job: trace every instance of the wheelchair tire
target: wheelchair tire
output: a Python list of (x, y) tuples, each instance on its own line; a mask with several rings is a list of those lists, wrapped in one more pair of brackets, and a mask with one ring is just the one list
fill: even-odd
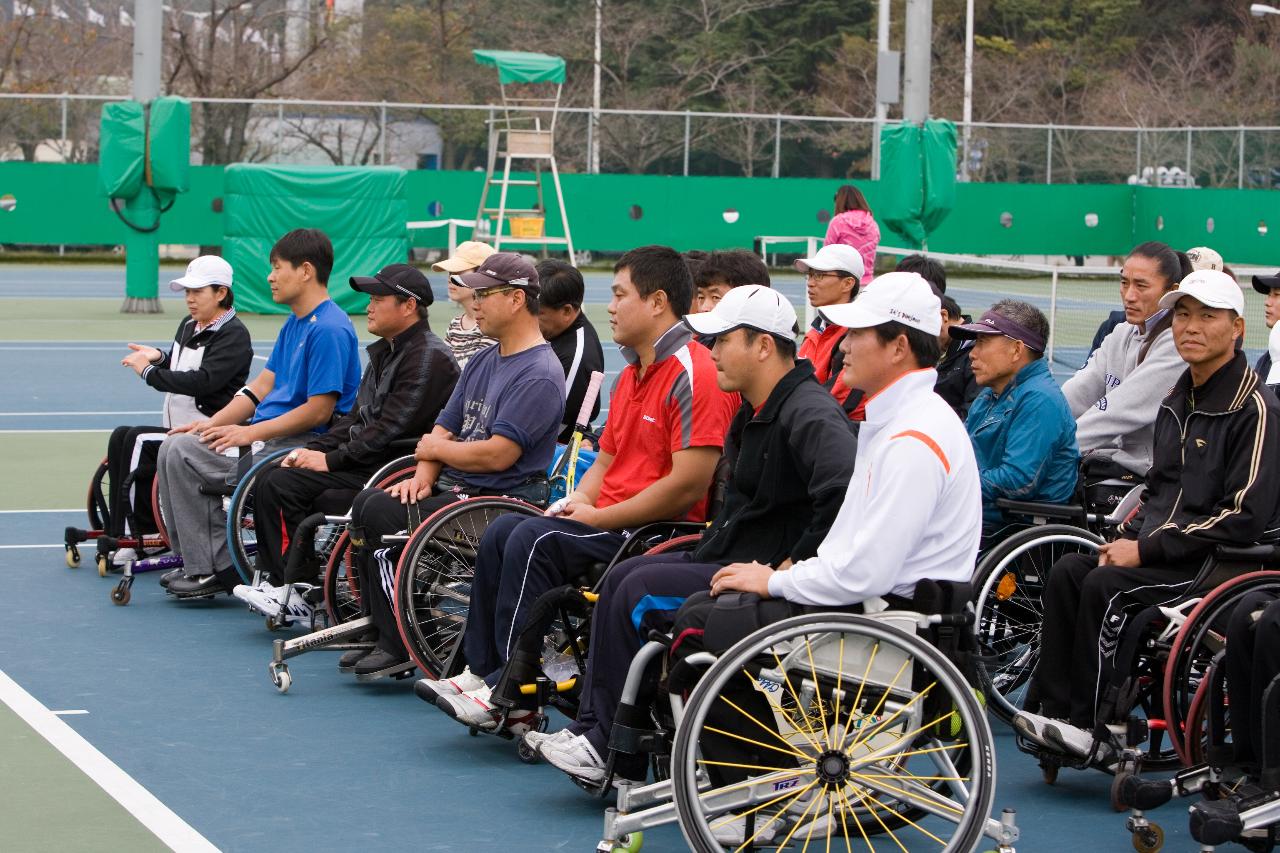
[(1191, 611), (1173, 639), (1164, 668), (1162, 683), (1163, 704), (1166, 726), (1172, 744), (1182, 762), (1189, 765), (1195, 757), (1203, 755), (1203, 743), (1190, 744), (1187, 734), (1189, 730), (1199, 739), (1206, 733), (1204, 729), (1194, 727), (1192, 710), (1200, 684), (1205, 680), (1215, 654), (1224, 647), (1227, 621), (1235, 607), (1246, 594), (1266, 589), (1280, 594), (1280, 571), (1255, 571), (1235, 577), (1208, 592)]
[(151, 505), (158, 536), (167, 549), (170, 544), (166, 523), (163, 516), (163, 509), (160, 497), (159, 486), (159, 478), (158, 474), (152, 478), (151, 493)]
[(495, 518), (512, 513), (534, 516), (541, 515), (541, 510), (520, 500), (502, 497), (478, 497), (457, 502), (442, 508), (423, 521), (412, 534), (397, 564), (393, 609), (403, 643), (417, 666), (430, 678), (439, 678), (462, 636), (466, 621), (477, 549), (484, 531)]
[(260, 471), (268, 464), (272, 464), (289, 452), (289, 448), (282, 448), (257, 458), (237, 484), (230, 499), (226, 523), (226, 532), (229, 550), (233, 566), (244, 584), (252, 584), (255, 562), (250, 549), (256, 545), (253, 522), (253, 484)]
[[(672, 754), (673, 796), (681, 832), (692, 849), (705, 853), (743, 847), (745, 831), (732, 844), (716, 840), (715, 830), (739, 816), (752, 815), (758, 834), (773, 829), (768, 840), (757, 834), (754, 844), (763, 847), (836, 842), (842, 850), (847, 842), (875, 850), (871, 837), (887, 836), (886, 849), (906, 849), (894, 829), (907, 825), (914, 841), (920, 811), (945, 851), (973, 851), (983, 836), (995, 793), (994, 745), (985, 713), (958, 669), (927, 641), (896, 626), (891, 617), (872, 618), (847, 614), (810, 614), (786, 619), (756, 631), (721, 655), (694, 687), (675, 737)], [(744, 734), (728, 733), (728, 737), (760, 747), (755, 758), (717, 763), (703, 736), (726, 737), (711, 716), (714, 708), (728, 720), (741, 720)], [(755, 690), (779, 696), (769, 700), (769, 719), (757, 719), (724, 694), (726, 686), (746, 672), (755, 680)], [(699, 771), (712, 777), (710, 788), (700, 784)]]
[(96, 531), (106, 531), (110, 523), (110, 515), (107, 497), (109, 489), (109, 477), (108, 460), (104, 457), (95, 470), (90, 483), (87, 496), (87, 514), (89, 529)]
[(1014, 716), (1021, 709), (1018, 693), (1029, 680), (1038, 660), (1041, 626), (1043, 622), (1042, 596), (1049, 570), (1060, 557), (1073, 553), (1096, 552), (1103, 539), (1091, 531), (1068, 525), (1050, 524), (1021, 530), (991, 548), (980, 560), (973, 577), (975, 616), (974, 624), (981, 656), (975, 663), (979, 687), (985, 694), (988, 707), (1004, 722), (1011, 724)]

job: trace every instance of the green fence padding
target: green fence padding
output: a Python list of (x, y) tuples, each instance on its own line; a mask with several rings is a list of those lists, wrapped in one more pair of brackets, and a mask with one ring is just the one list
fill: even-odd
[(951, 121), (934, 119), (925, 122), (922, 133), (924, 181), (921, 223), (926, 234), (932, 234), (956, 206), (956, 127)]
[(326, 233), (334, 245), (335, 261), (328, 285), (332, 298), (350, 314), (364, 309), (368, 297), (350, 289), (348, 279), (353, 275), (369, 275), (390, 263), (405, 261), (409, 252), (406, 226), (405, 171), (389, 167), (287, 167), (235, 164), (225, 169), (224, 226), (223, 255), (235, 269), (237, 307), (251, 312), (282, 313), (288, 309), (272, 302), (267, 277), (270, 270), (269, 255), (272, 245), (288, 231), (301, 227), (318, 228)]
[(111, 198), (128, 199), (138, 195), (143, 185), (145, 168), (145, 113), (143, 104), (133, 101), (104, 104), (100, 122), (100, 160), (98, 166), (98, 177), (101, 194)]
[(871, 206), (883, 230), (895, 234), (908, 247), (919, 247), (927, 236), (922, 221), (925, 190), (925, 172), (923, 139), (919, 127), (905, 122), (884, 127), (881, 133), (880, 186), (893, 189), (883, 194), (883, 198)]
[[(1181, 189), (1101, 185), (959, 183), (954, 210), (929, 237), (929, 248), (944, 252), (1009, 255), (1122, 255), (1139, 242), (1156, 238), (1181, 249), (1209, 244), (1235, 264), (1275, 265), (1280, 257), (1280, 193), (1271, 190)], [(824, 235), (839, 180), (563, 174), (562, 178), (576, 249), (615, 253), (648, 243), (664, 243), (680, 249), (749, 248), (760, 235)], [(0, 163), (0, 196), (13, 194), (17, 206), (0, 212), (0, 244), (93, 245), (124, 243), (125, 230), (101, 196), (97, 165), (5, 162)], [(224, 244), (226, 214), (216, 211), (214, 202), (228, 198), (223, 167), (192, 166), (189, 192), (178, 196), (171, 211), (163, 215), (158, 242), (216, 246)], [(423, 170), (404, 174), (404, 206), (382, 218), (384, 222), (474, 217), (484, 177), (483, 173)], [(882, 224), (883, 244), (892, 245), (900, 239), (884, 226), (884, 213), (894, 199), (885, 182), (857, 181)], [(289, 192), (306, 193), (317, 207), (333, 194), (321, 176), (311, 175), (319, 194), (298, 174)], [(446, 228), (411, 232), (413, 246), (444, 246)], [(553, 193), (548, 195), (547, 230), (555, 236), (561, 231)], [(271, 235), (272, 240), (295, 225), (312, 224), (295, 218)], [(265, 281), (266, 255), (255, 260)], [(458, 239), (469, 239), (470, 228), (461, 227)], [(729, 210), (738, 217), (731, 223), (724, 217)]]
[(149, 113), (149, 145), (150, 185), (159, 192), (171, 194), (188, 192), (190, 184), (190, 156), (191, 114), (189, 101), (175, 97), (161, 97), (151, 102)]

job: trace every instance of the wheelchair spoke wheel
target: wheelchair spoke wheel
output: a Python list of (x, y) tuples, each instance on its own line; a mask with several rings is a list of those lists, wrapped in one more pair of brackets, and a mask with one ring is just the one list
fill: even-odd
[(108, 461), (105, 457), (99, 464), (91, 480), (87, 496), (87, 515), (90, 530), (107, 530), (110, 520), (108, 502), (107, 498), (110, 486)]
[(417, 665), (432, 677), (439, 677), (461, 636), (467, 618), (477, 550), (483, 533), (494, 519), (513, 512), (536, 516), (541, 512), (525, 502), (507, 498), (473, 498), (444, 507), (425, 520), (413, 533), (403, 552), (396, 569), (394, 612), (404, 644)]
[(255, 565), (256, 539), (254, 520), (253, 486), (257, 476), (266, 465), (274, 463), (290, 451), (286, 447), (256, 458), (251, 466), (238, 483), (228, 503), (226, 529), (229, 550), (233, 565), (244, 584), (252, 584)]
[(1088, 531), (1066, 525), (1046, 525), (1020, 531), (992, 548), (979, 563), (974, 578), (977, 641), (982, 657), (976, 664), (980, 685), (993, 712), (1008, 724), (1021, 707), (1024, 691), (1039, 658), (1040, 632), (1043, 621), (1043, 595), (1049, 572), (1056, 561), (1068, 554), (1095, 553), (1102, 540)]
[(672, 751), (673, 794), (681, 830), (690, 846), (699, 852), (764, 848), (971, 851), (984, 833), (994, 793), (995, 775), (991, 734), (983, 710), (955, 666), (914, 633), (915, 618), (814, 614), (769, 625), (734, 646), (707, 671), (691, 695)]
[(330, 624), (339, 624), (358, 618), (361, 612), (360, 590), (353, 562), (354, 556), (349, 540), (349, 532), (344, 529), (335, 544), (327, 560), (323, 583), (325, 604), (330, 618)]
[(1195, 714), (1197, 700), (1204, 701), (1202, 687), (1208, 684), (1208, 677), (1215, 655), (1225, 647), (1227, 623), (1236, 606), (1245, 596), (1257, 591), (1268, 591), (1280, 597), (1280, 571), (1259, 571), (1237, 576), (1206, 594), (1188, 615), (1169, 647), (1161, 675), (1162, 703), (1166, 726), (1178, 757), (1185, 763), (1193, 763), (1196, 758), (1203, 756), (1207, 708)]
[(151, 493), (150, 497), (153, 517), (158, 535), (167, 549), (169, 545), (169, 539), (167, 531), (167, 524), (163, 514), (163, 506), (160, 498), (159, 485), (160, 478), (158, 474), (152, 478)]

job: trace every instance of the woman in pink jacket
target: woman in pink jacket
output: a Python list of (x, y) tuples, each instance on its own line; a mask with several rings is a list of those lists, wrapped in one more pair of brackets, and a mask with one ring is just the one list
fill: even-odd
[(852, 185), (844, 185), (835, 194), (835, 214), (830, 221), (823, 246), (838, 243), (848, 245), (856, 249), (862, 256), (866, 273), (861, 283), (863, 287), (871, 282), (874, 276), (876, 253), (880, 238), (880, 231), (862, 191)]

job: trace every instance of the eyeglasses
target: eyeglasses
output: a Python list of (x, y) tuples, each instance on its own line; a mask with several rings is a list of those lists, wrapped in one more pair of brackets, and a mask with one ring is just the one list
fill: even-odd
[(473, 290), (473, 300), (478, 302), (483, 300), (488, 296), (516, 290), (518, 288), (511, 286), (502, 286), (491, 288)]
[(806, 281), (819, 280), (828, 276), (842, 277), (837, 272), (831, 271), (818, 271), (810, 270), (805, 275)]

